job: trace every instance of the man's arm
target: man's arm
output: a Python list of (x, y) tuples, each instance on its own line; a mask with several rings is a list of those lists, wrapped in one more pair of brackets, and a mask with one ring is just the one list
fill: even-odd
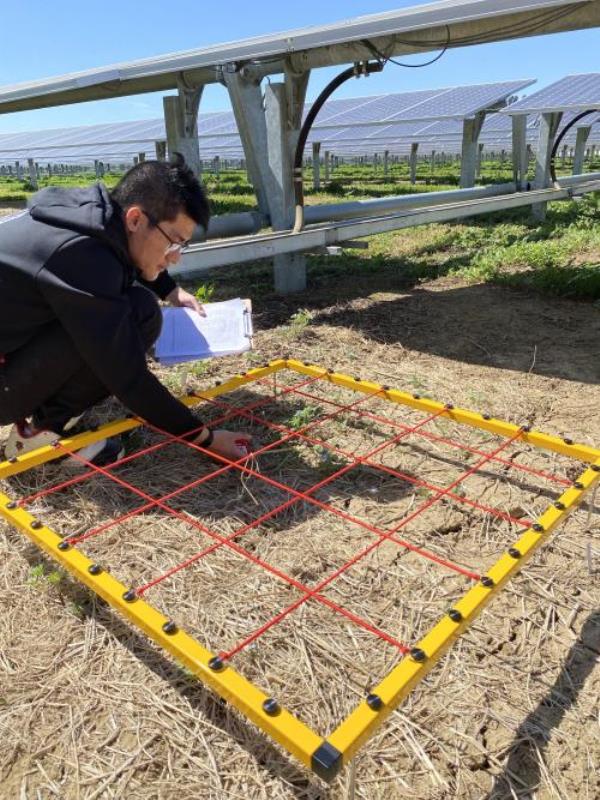
[(133, 316), (129, 300), (123, 289), (123, 267), (114, 254), (96, 240), (85, 238), (68, 244), (65, 248), (55, 253), (38, 275), (39, 288), (84, 360), (110, 392), (118, 398), (134, 413), (156, 426), (173, 434), (179, 435), (202, 426), (189, 409), (172, 395), (148, 369), (142, 340)]
[(97, 241), (86, 237), (71, 243), (54, 255), (38, 275), (38, 286), (84, 360), (110, 392), (120, 399), (131, 411), (153, 425), (174, 435), (182, 435), (197, 430), (194, 441), (226, 459), (236, 460), (248, 455), (252, 437), (232, 431), (210, 430), (199, 421), (186, 406), (174, 397), (148, 369), (142, 340), (133, 316), (131, 306), (123, 285), (123, 267), (114, 254)]
[(172, 306), (189, 308), (197, 312), (202, 316), (206, 316), (203, 307), (193, 295), (180, 287), (176, 283), (172, 276), (165, 270), (153, 281), (148, 281), (139, 276), (138, 280), (141, 284), (150, 289), (162, 300), (167, 302)]

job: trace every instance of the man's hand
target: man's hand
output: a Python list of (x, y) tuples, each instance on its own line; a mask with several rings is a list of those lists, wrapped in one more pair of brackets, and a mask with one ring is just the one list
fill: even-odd
[[(234, 461), (244, 457), (251, 451), (251, 443), (252, 439), (250, 435), (223, 430), (213, 430), (213, 440), (208, 450)], [(206, 434), (201, 432), (194, 443), (204, 446), (200, 440), (206, 438)]]
[(198, 301), (192, 294), (177, 286), (166, 296), (165, 300), (172, 306), (189, 308), (197, 312), (202, 316), (206, 316), (203, 306)]

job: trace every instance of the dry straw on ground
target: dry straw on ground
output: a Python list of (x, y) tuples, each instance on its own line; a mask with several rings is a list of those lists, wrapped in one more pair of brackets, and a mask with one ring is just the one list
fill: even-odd
[[(19, 535), (3, 524), (0, 529), (0, 787), (0, 798), (308, 798), (345, 797), (346, 774), (328, 788), (306, 774), (255, 729), (72, 580), (54, 575), (53, 566)], [(357, 760), (357, 797), (429, 800), (526, 797), (592, 800), (598, 796), (600, 635), (598, 575), (589, 574), (585, 545), (596, 536), (597, 517), (578, 511), (362, 750)], [(290, 349), (314, 362), (370, 377), (589, 443), (600, 445), (599, 393), (591, 375), (597, 367), (579, 345), (598, 323), (592, 308), (446, 282), (415, 293), (391, 292), (329, 306), (312, 297), (317, 309), (308, 328), (291, 334), (265, 313), (258, 342), (262, 361)], [(237, 668), (321, 732), (329, 732), (400, 657), (396, 648), (312, 601), (306, 603), (233, 659)], [(223, 547), (149, 591), (147, 596), (213, 649), (228, 649), (298, 597), (299, 591)], [(401, 640), (413, 642), (468, 585), (467, 579), (386, 542), (323, 591), (335, 601)], [(370, 533), (306, 503), (298, 503), (239, 540), (249, 551), (308, 585), (316, 585), (372, 540)], [(207, 535), (152, 509), (82, 544), (127, 584), (138, 585), (209, 544)], [(517, 534), (514, 523), (495, 520), (464, 504), (443, 501), (415, 520), (401, 535), (474, 570), (484, 569)], [(172, 505), (221, 533), (231, 532), (286, 499), (282, 491), (252, 478), (228, 474), (174, 500)], [(424, 488), (362, 467), (320, 491), (316, 497), (361, 519), (389, 529), (425, 499)], [(35, 512), (62, 532), (83, 532), (136, 506), (139, 500), (101, 478), (35, 501)], [(548, 482), (490, 465), (464, 484), (467, 496), (517, 517), (535, 517), (549, 500)], [(434, 440), (411, 440), (381, 454), (380, 462), (442, 487), (473, 463), (472, 458)], [(150, 495), (161, 495), (213, 468), (185, 449), (170, 447), (161, 456), (124, 466), (118, 474)], [(256, 460), (260, 471), (299, 489), (334, 471), (343, 456), (330, 457), (305, 443), (289, 443), (278, 453)], [(373, 422), (347, 417), (315, 429), (335, 446), (352, 452), (378, 445), (388, 432)], [(329, 401), (347, 402), (347, 393), (329, 388), (310, 398), (293, 398), (269, 409), (269, 420), (290, 425), (324, 412)], [(573, 478), (573, 464), (520, 447), (511, 449), (517, 462)], [(60, 473), (50, 466), (4, 483), (8, 494), (31, 494)], [(490, 450), (495, 439), (439, 420), (430, 430)], [(207, 377), (191, 379), (198, 387), (247, 363), (241, 358), (210, 365)], [(439, 343), (439, 309), (450, 293), (457, 317), (446, 316), (445, 342)], [(417, 418), (374, 401), (373, 409), (409, 423)], [(569, 324), (572, 340), (550, 349), (557, 326)], [(264, 445), (277, 434), (244, 421)], [(255, 387), (234, 398), (239, 401), (270, 389)], [(460, 306), (474, 310), (467, 333)], [(525, 307), (529, 324), (519, 326)]]

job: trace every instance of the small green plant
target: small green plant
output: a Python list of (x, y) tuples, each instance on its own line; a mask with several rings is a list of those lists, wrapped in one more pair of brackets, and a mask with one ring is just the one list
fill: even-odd
[(202, 360), (193, 363), (190, 367), (190, 372), (196, 377), (201, 377), (206, 374), (209, 369), (209, 364), (207, 360)]
[(68, 604), (68, 609), (70, 613), (78, 619), (83, 619), (85, 615), (84, 607), (80, 602), (72, 601)]
[(426, 384), (417, 374), (413, 374), (409, 379), (409, 383), (411, 384), (413, 388), (418, 389), (426, 389)]
[(181, 392), (182, 388), (181, 383), (181, 376), (171, 370), (167, 375), (162, 377), (161, 381), (166, 388), (172, 393), (177, 394)]
[(60, 572), (55, 570), (48, 573), (46, 577), (46, 580), (49, 586), (58, 586), (61, 582), (63, 578), (63, 574)]
[(47, 572), (43, 563), (30, 568), (27, 581), (28, 585), (36, 588), (55, 587), (60, 586), (65, 574), (57, 570), (51, 570)]
[(308, 309), (300, 309), (290, 317), (289, 324), (287, 327), (287, 332), (292, 338), (300, 335), (309, 324), (313, 315)]
[(321, 408), (318, 406), (312, 406), (308, 405), (293, 414), (288, 421), (288, 427), (294, 430), (297, 430), (308, 424), (318, 417), (321, 412)]
[(27, 582), (30, 586), (35, 586), (39, 584), (43, 580), (44, 576), (44, 567), (42, 563), (30, 568), (28, 577)]
[(196, 289), (195, 296), (197, 300), (201, 303), (209, 303), (214, 295), (215, 289), (215, 285), (211, 283), (202, 284)]

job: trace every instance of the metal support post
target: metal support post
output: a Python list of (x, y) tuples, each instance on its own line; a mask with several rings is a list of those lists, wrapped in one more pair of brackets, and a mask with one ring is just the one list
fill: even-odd
[(155, 140), (155, 154), (156, 160), (161, 161), (166, 161), (167, 144), (166, 140)]
[(390, 151), (386, 150), (384, 151), (383, 160), (384, 181), (388, 181), (389, 171), (389, 152)]
[(38, 183), (36, 170), (36, 166), (32, 158), (28, 158), (28, 163), (29, 179), (33, 189), (38, 190)]
[(463, 134), (462, 139), (461, 162), (460, 188), (470, 188), (474, 186), (476, 173), (477, 151), (478, 140), (485, 117), (485, 112), (478, 112), (474, 117), (463, 121)]
[(481, 173), (482, 153), (483, 155), (484, 144), (480, 142), (477, 147), (476, 170), (476, 178), (480, 177)]
[(255, 190), (259, 211), (266, 216), (270, 214), (269, 199), (269, 177), (267, 131), (260, 83), (256, 80), (244, 77), (238, 72), (223, 71), (223, 80), (228, 91), (237, 126), (244, 150), (248, 178)]
[(324, 164), (325, 180), (327, 183), (330, 179), (330, 154), (327, 149), (324, 153)]
[[(541, 114), (537, 152), (536, 155), (536, 167), (534, 183), (534, 187), (537, 189), (547, 188), (550, 184), (550, 158), (553, 144), (562, 116), (562, 112), (550, 112)], [(546, 214), (546, 203), (536, 204), (532, 206), (532, 213), (535, 219), (539, 221), (544, 221)]]
[[(286, 72), (284, 83), (271, 83), (267, 85), (265, 93), (265, 113), (268, 147), (268, 163), (271, 182), (269, 189), (269, 206), (272, 227), (275, 231), (289, 229), (293, 226), (295, 203), (293, 177), (293, 160), (301, 125), (309, 74), (308, 72), (298, 75)], [(274, 257), (274, 273), (275, 291), (284, 294), (304, 290), (306, 286), (306, 260), (303, 254), (283, 254)]]
[(312, 142), (312, 157), (313, 179), (313, 188), (315, 192), (320, 191), (320, 142)]
[(411, 147), (409, 161), (410, 178), (410, 182), (413, 186), (416, 182), (417, 164), (418, 147), (419, 147), (418, 142), (412, 142)]
[(141, 152), (139, 153), (138, 154), (138, 163), (144, 162), (146, 160), (146, 156), (145, 152)]
[(588, 126), (582, 126), (577, 128), (574, 158), (572, 175), (582, 174), (584, 169), (584, 161), (586, 144), (591, 131), (591, 126), (587, 125)]
[(526, 115), (521, 114), (512, 116), (512, 149), (513, 171), (513, 177), (517, 190), (522, 190), (525, 186), (527, 181), (528, 163), (528, 154), (526, 138), (527, 119)]
[(169, 156), (178, 151), (184, 158), (186, 163), (196, 175), (200, 175), (201, 167), (198, 138), (198, 110), (204, 86), (189, 88), (180, 81), (178, 87), (178, 94), (163, 97), (163, 105), (167, 138), (167, 145)]

